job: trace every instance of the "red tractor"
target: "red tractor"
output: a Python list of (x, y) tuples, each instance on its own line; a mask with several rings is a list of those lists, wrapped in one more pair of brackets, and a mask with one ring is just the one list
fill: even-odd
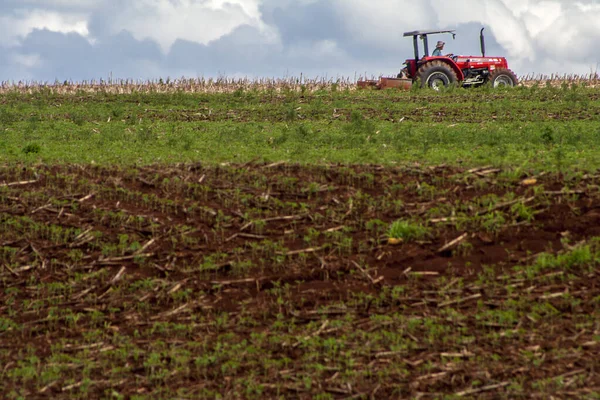
[[(404, 37), (413, 37), (414, 47), (414, 59), (409, 59), (403, 64), (407, 65), (396, 78), (388, 78), (382, 77), (379, 81), (371, 80), (362, 80), (357, 82), (359, 88), (374, 88), (378, 89), (393, 88), (409, 89), (415, 82), (420, 81), (421, 87), (428, 87), (438, 91), (442, 87), (454, 84), (459, 84), (463, 87), (475, 87), (488, 83), (494, 87), (506, 86), (513, 87), (519, 83), (515, 74), (509, 68), (505, 57), (485, 57), (485, 39), (483, 33), (484, 29), (480, 30), (480, 42), (482, 56), (459, 56), (451, 54), (444, 56), (429, 56), (429, 48), (428, 35), (449, 33), (455, 38), (455, 30), (425, 31), (404, 32)], [(423, 41), (424, 49), (424, 57), (419, 56), (419, 38)]]
[[(481, 28), (480, 39), (482, 56), (459, 56), (451, 54), (444, 56), (429, 56), (429, 50), (428, 35), (448, 33), (455, 37), (454, 30), (430, 31), (416, 31), (404, 33), (404, 37), (413, 37), (414, 47), (414, 59), (409, 59), (405, 61), (406, 68), (404, 68), (397, 78), (408, 78), (414, 82), (419, 80), (422, 87), (429, 87), (438, 91), (441, 87), (457, 83), (464, 87), (473, 87), (482, 85), (489, 82), (494, 87), (504, 86), (513, 87), (517, 85), (518, 80), (515, 74), (509, 68), (505, 57), (485, 57), (485, 39)], [(419, 38), (423, 41), (424, 49), (424, 57), (419, 57)]]

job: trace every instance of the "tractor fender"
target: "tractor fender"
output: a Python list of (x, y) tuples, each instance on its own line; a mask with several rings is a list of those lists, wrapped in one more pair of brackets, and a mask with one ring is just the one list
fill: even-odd
[(435, 61), (440, 61), (445, 63), (451, 67), (452, 69), (456, 74), (458, 81), (460, 82), (464, 81), (465, 78), (463, 73), (456, 63), (452, 58), (446, 57), (432, 57), (427, 60), (428, 62)]

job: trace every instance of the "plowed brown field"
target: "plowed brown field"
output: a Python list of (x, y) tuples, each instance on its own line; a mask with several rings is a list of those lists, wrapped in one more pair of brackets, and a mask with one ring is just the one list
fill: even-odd
[[(107, 168), (92, 166), (34, 167), (2, 167), (0, 173), (0, 393), (6, 398), (216, 398), (440, 398), (449, 395), (483, 398), (555, 397), (596, 398), (600, 395), (600, 240), (600, 176), (582, 175), (568, 181), (557, 175), (529, 176), (487, 168), (468, 171), (444, 166), (423, 167), (251, 165)], [(392, 234), (395, 220), (419, 227), (425, 232), (417, 237)]]

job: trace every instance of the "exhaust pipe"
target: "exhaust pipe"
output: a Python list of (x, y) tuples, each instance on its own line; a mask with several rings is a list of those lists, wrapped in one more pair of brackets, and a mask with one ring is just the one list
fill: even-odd
[(485, 45), (485, 38), (483, 32), (485, 28), (482, 28), (480, 32), (480, 42), (482, 57), (485, 57), (486, 50)]

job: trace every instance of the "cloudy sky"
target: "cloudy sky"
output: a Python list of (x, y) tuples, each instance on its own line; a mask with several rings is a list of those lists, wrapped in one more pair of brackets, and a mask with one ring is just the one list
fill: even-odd
[(412, 41), (402, 37), (402, 32), (430, 28), (450, 28), (458, 30), (456, 40), (446, 35), (446, 51), (458, 54), (479, 54), (478, 32), (481, 27), (486, 28), (489, 55), (506, 55), (512, 68), (519, 75), (531, 73), (590, 73), (600, 69), (600, 53), (596, 48), (600, 40), (600, 0), (173, 0), (0, 0), (0, 81), (34, 80), (39, 81), (104, 79), (109, 78), (156, 79), (160, 78), (232, 76), (241, 77), (283, 77), (287, 76), (340, 77), (395, 75), (412, 52)]

